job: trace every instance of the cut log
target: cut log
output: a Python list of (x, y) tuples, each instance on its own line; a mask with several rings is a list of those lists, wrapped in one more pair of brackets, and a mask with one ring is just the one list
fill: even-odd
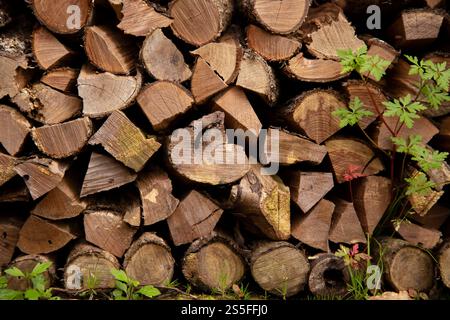
[(290, 0), (277, 2), (268, 0), (244, 0), (241, 1), (243, 12), (249, 16), (254, 21), (272, 33), (281, 34), (289, 34), (295, 32), (302, 24), (307, 16), (310, 4), (310, 0)]
[(73, 93), (74, 92), (79, 74), (80, 70), (64, 67), (58, 68), (50, 71), (45, 74), (41, 79), (42, 83), (60, 91)]
[(30, 88), (24, 88), (11, 100), (17, 104), (20, 110), (31, 118), (41, 123), (50, 125), (60, 123), (70, 119), (79, 114), (82, 108), (82, 100), (78, 97), (63, 93), (48, 86), (40, 83), (36, 83)]
[(356, 173), (362, 174), (367, 176), (374, 175), (384, 170), (384, 166), (379, 158), (378, 159), (372, 149), (362, 142), (356, 139), (339, 137), (336, 137), (325, 142), (329, 157), (330, 157), (335, 177), (338, 183), (342, 183), (346, 181), (346, 175), (349, 174), (355, 173), (353, 168), (360, 171)]
[(17, 162), (17, 159), (8, 155), (1, 153), (0, 154), (0, 186), (2, 186), (7, 182), (13, 178), (17, 174), (14, 169)]
[(5, 266), (9, 264), (14, 254), (15, 250), (19, 237), (19, 233), (21, 228), (24, 222), (12, 215), (7, 215), (3, 213), (0, 217), (0, 266)]
[(169, 9), (169, 13), (173, 20), (171, 28), (175, 35), (187, 43), (197, 46), (202, 46), (217, 39), (230, 23), (234, 7), (233, 1), (229, 0), (214, 0), (210, 1), (204, 0), (192, 0), (188, 2), (180, 0), (175, 0), (170, 3)]
[(133, 243), (125, 255), (124, 264), (124, 269), (128, 276), (139, 281), (141, 285), (165, 286), (171, 282), (173, 276), (175, 260), (172, 257), (170, 248), (164, 240), (155, 234), (146, 232), (140, 238)]
[[(81, 30), (89, 21), (93, 7), (93, 1), (89, 0), (63, 0), (59, 1), (33, 0), (32, 3), (34, 14), (40, 22), (53, 32), (63, 34), (74, 34)], [(77, 16), (73, 15), (77, 12)]]
[(41, 26), (37, 28), (33, 31), (33, 37), (32, 41), (33, 49), (33, 53), (35, 60), (38, 64), (40, 68), (46, 70), (66, 62), (73, 57), (74, 53), (70, 49), (65, 46), (50, 32), (46, 28)]
[(383, 177), (375, 176), (368, 177), (365, 177), (357, 181), (352, 185), (353, 189), (353, 196), (354, 206), (362, 226), (365, 233), (372, 235), (375, 229), (392, 201), (392, 184), (391, 180)]
[(279, 84), (273, 70), (262, 57), (250, 51), (246, 51), (240, 66), (239, 74), (237, 80), (236, 85), (258, 95), (269, 105), (273, 105), (278, 101), (279, 93)]
[(168, 223), (172, 239), (176, 246), (192, 242), (197, 239), (208, 236), (213, 231), (223, 212), (223, 210), (208, 198), (202, 194), (194, 190), (181, 200), (178, 206), (171, 216), (168, 217), (167, 222)]
[(219, 76), (226, 84), (232, 83), (236, 78), (238, 74), (243, 52), (242, 48), (238, 40), (234, 34), (230, 33), (225, 35), (217, 42), (207, 44), (191, 52), (192, 55), (202, 58)]
[(86, 207), (86, 201), (80, 200), (79, 195), (78, 183), (70, 172), (65, 175), (64, 179), (37, 204), (31, 213), (37, 216), (52, 220), (58, 220), (72, 218), (78, 216)]
[[(42, 255), (22, 255), (14, 260), (10, 265), (11, 268), (15, 267), (26, 273), (31, 273), (37, 264), (41, 263), (53, 263), (46, 271), (42, 273), (45, 282), (44, 289), (47, 289), (52, 286), (56, 279), (56, 268), (53, 260), (46, 256)], [(30, 288), (29, 280), (23, 278), (13, 277), (9, 277), (8, 282), (8, 289), (23, 291), (25, 291)]]
[(227, 143), (227, 138), (224, 129), (224, 114), (221, 112), (215, 112), (210, 114), (192, 122), (189, 127), (175, 131), (168, 140), (166, 146), (167, 157), (166, 158), (174, 172), (183, 179), (193, 182), (210, 185), (217, 185), (230, 184), (239, 180), (249, 171), (249, 163), (243, 148), (236, 145)]
[(31, 125), (28, 120), (17, 111), (13, 108), (5, 105), (0, 104), (0, 126), (2, 129), (0, 132), (0, 143), (9, 154), (15, 156), (21, 151), (31, 129)]
[(134, 100), (137, 96), (141, 88), (142, 80), (142, 76), (138, 71), (136, 76), (117, 76), (110, 73), (96, 73), (95, 70), (88, 65), (84, 65), (78, 78), (78, 91), (80, 96), (83, 100), (83, 115), (95, 118), (103, 117), (108, 115), (115, 111), (127, 108)]
[(136, 182), (138, 187), (142, 204), (143, 212), (144, 225), (150, 225), (166, 219), (174, 212), (180, 202), (172, 194), (172, 183), (167, 174), (161, 169), (157, 167), (153, 167), (148, 170), (140, 174)]
[(80, 195), (81, 197), (113, 189), (135, 181), (137, 175), (113, 158), (108, 156), (93, 152), (90, 159), (89, 166), (86, 173)]
[(93, 26), (86, 28), (84, 42), (85, 51), (91, 63), (103, 71), (115, 74), (128, 74), (134, 70), (137, 54), (137, 49), (133, 41), (114, 28), (107, 26)]
[(441, 279), (444, 284), (447, 288), (450, 288), (450, 241), (446, 241), (441, 247), (439, 251), (438, 264)]
[(165, 80), (175, 82), (183, 82), (191, 78), (192, 73), (185, 61), (182, 53), (173, 43), (170, 39), (169, 40), (159, 28), (147, 36), (142, 47), (140, 54), (141, 59), (148, 73), (154, 78), (158, 80)]
[(217, 93), (227, 88), (227, 84), (223, 80), (207, 63), (206, 61), (199, 57), (196, 62), (193, 72), (191, 82), (191, 90), (195, 100), (196, 104), (201, 104), (207, 101), (211, 97)]
[(430, 209), (427, 215), (423, 216), (418, 216), (416, 215), (411, 218), (420, 224), (425, 227), (431, 229), (439, 229), (443, 226), (446, 221), (450, 216), (450, 209), (441, 205), (437, 204)]
[(288, 297), (292, 296), (304, 290), (308, 280), (308, 276), (310, 269), (309, 263), (304, 253), (289, 243), (285, 242), (266, 242), (260, 244), (252, 251), (250, 265), (252, 275), (254, 279), (262, 289), (277, 296)]
[(308, 91), (293, 99), (286, 108), (282, 111), (282, 114), (293, 129), (301, 133), (305, 133), (312, 140), (319, 144), (322, 143), (340, 130), (339, 119), (331, 113), (341, 108), (346, 108), (346, 104), (339, 96), (337, 92), (329, 90), (313, 90)]
[(374, 114), (370, 116), (366, 116), (359, 121), (358, 124), (362, 129), (365, 129), (378, 118), (379, 114), (383, 113), (385, 109), (383, 102), (387, 101), (386, 97), (380, 89), (380, 88), (376, 86), (369, 83), (365, 83), (362, 81), (354, 80), (350, 80), (345, 84), (344, 88), (348, 96), (350, 101), (352, 101), (357, 98), (359, 98), (365, 108)]
[(70, 157), (79, 153), (87, 143), (93, 132), (93, 128), (91, 120), (88, 118), (81, 118), (64, 123), (41, 127), (32, 129), (32, 136), (34, 141), (39, 150), (50, 157), (58, 159)]
[(269, 128), (267, 135), (267, 148), (268, 158), (273, 162), (278, 162), (280, 165), (287, 166), (305, 162), (314, 165), (318, 165), (322, 163), (327, 153), (326, 148), (296, 134), (290, 133), (286, 131), (272, 128)]
[(63, 178), (68, 164), (48, 159), (36, 157), (25, 161), (16, 165), (15, 170), (23, 179), (25, 182), (34, 201), (39, 198), (55, 188), (56, 188)]
[(362, 228), (356, 212), (352, 203), (345, 201), (341, 199), (336, 199), (332, 201), (335, 205), (335, 212), (333, 217), (330, 231), (329, 240), (335, 243), (344, 243), (349, 244), (362, 243), (366, 243), (366, 238), (364, 232)]
[(311, 247), (326, 252), (330, 251), (328, 241), (332, 218), (335, 207), (333, 202), (323, 199), (318, 202), (318, 204), (311, 209), (306, 216), (296, 216), (293, 221), (291, 233), (294, 238)]
[(425, 248), (430, 250), (434, 248), (441, 242), (442, 234), (441, 232), (435, 229), (430, 229), (422, 227), (409, 221), (404, 221), (399, 224), (397, 232), (400, 236), (406, 241), (414, 245)]
[(69, 290), (83, 290), (92, 289), (92, 285), (97, 289), (110, 289), (115, 288), (115, 279), (111, 273), (111, 269), (119, 269), (120, 265), (116, 257), (106, 251), (86, 243), (79, 243), (71, 250), (64, 268), (64, 287)]
[(168, 81), (157, 81), (148, 85), (142, 90), (137, 98), (137, 102), (145, 114), (152, 125), (153, 129), (157, 131), (162, 131), (170, 128), (170, 127), (181, 115), (185, 113), (193, 106), (194, 102), (193, 98), (190, 92), (182, 86)]
[(125, 114), (120, 111), (116, 111), (110, 115), (103, 125), (89, 141), (89, 145), (96, 145), (101, 144), (105, 149), (109, 153), (116, 159), (137, 172), (141, 170), (153, 154), (162, 146), (157, 142), (155, 136), (147, 139), (141, 131), (127, 118)]
[[(0, 98), (7, 96), (13, 98), (26, 86), (28, 79), (28, 73), (26, 70), (28, 66), (27, 58), (25, 56), (13, 57), (6, 55), (2, 53), (0, 56)], [(0, 50), (1, 48), (1, 43), (2, 39), (0, 37)]]
[(274, 35), (254, 25), (249, 25), (246, 30), (248, 46), (258, 54), (268, 61), (284, 61), (290, 59), (294, 54), (300, 50), (302, 45), (299, 41), (278, 35)]
[(316, 296), (329, 297), (343, 297), (348, 293), (347, 284), (350, 279), (346, 266), (343, 259), (338, 257), (333, 254), (319, 254), (311, 263), (311, 270), (308, 281), (309, 290)]
[(84, 216), (84, 225), (85, 237), (87, 241), (111, 253), (117, 257), (122, 257), (127, 249), (129, 248), (132, 242), (134, 234), (136, 233), (137, 229), (127, 224), (123, 219), (123, 215), (117, 212), (110, 210), (95, 210), (97, 211), (86, 210)]
[[(398, 57), (400, 53), (387, 43), (379, 39), (375, 38), (370, 38), (367, 42), (368, 50), (366, 55), (374, 57), (377, 56), (386, 61), (390, 62), (390, 65), (385, 67), (384, 70), (385, 71), (395, 62), (396, 62)], [(375, 81), (376, 81), (375, 77), (371, 73), (367, 73), (364, 75)]]
[(138, 36), (146, 36), (157, 29), (167, 27), (172, 23), (172, 19), (156, 11), (153, 6), (146, 1), (142, 0), (122, 0), (122, 11), (121, 9), (122, 16), (121, 21), (117, 26), (127, 34)]
[(213, 101), (213, 109), (225, 113), (225, 124), (227, 128), (235, 129), (236, 130), (241, 129), (245, 131), (251, 131), (257, 137), (262, 127), (261, 123), (253, 108), (243, 90), (237, 87), (231, 87), (222, 94), (216, 97)]
[(299, 206), (303, 213), (309, 212), (334, 186), (333, 176), (332, 173), (314, 172), (290, 171), (286, 175), (285, 181), (287, 186), (289, 186), (291, 195), (291, 200)]
[(185, 278), (191, 283), (199, 289), (211, 292), (216, 290), (224, 294), (234, 284), (238, 283), (243, 278), (246, 268), (246, 264), (242, 256), (241, 251), (235, 242), (226, 236), (214, 233), (207, 237), (196, 241), (187, 249), (182, 262), (182, 271)]
[(348, 76), (348, 73), (342, 73), (342, 65), (338, 61), (323, 59), (310, 59), (305, 57), (303, 53), (300, 53), (289, 60), (287, 64), (283, 69), (286, 74), (291, 77), (298, 80), (308, 82), (312, 82), (325, 83), (339, 80)]
[(255, 233), (261, 234), (273, 240), (287, 240), (290, 236), (291, 229), (290, 220), (290, 192), (288, 187), (284, 185), (280, 178), (276, 176), (263, 175), (261, 171), (262, 167), (257, 166), (253, 166), (240, 182), (240, 184), (232, 187), (230, 198), (231, 203), (234, 205), (233, 209), (240, 214), (247, 228)]
[(383, 249), (381, 258), (383, 262), (384, 270), (384, 274), (387, 281), (396, 291), (404, 291), (412, 289), (418, 292), (427, 292), (434, 286), (435, 269), (432, 257), (425, 251), (402, 240), (390, 238), (391, 239), (382, 239), (380, 242)]
[(58, 250), (64, 247), (72, 240), (76, 238), (76, 236), (71, 229), (72, 227), (70, 223), (59, 223), (57, 224), (35, 216), (31, 215), (27, 220), (20, 231), (17, 246), (22, 252), (29, 254), (47, 254)]
[(387, 33), (391, 39), (391, 42), (397, 47), (402, 49), (421, 48), (428, 46), (434, 43), (439, 36), (440, 30), (444, 23), (444, 15), (439, 12), (428, 9), (416, 9), (412, 10), (404, 10), (399, 17), (388, 29)]

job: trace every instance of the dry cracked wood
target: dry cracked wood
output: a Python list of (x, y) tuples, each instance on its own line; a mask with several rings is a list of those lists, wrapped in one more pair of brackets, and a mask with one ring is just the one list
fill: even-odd
[(0, 132), (0, 143), (3, 147), (10, 155), (15, 156), (21, 151), (31, 129), (31, 125), (27, 119), (19, 112), (15, 109), (11, 107), (4, 105), (0, 104), (0, 127), (2, 128)]
[(217, 93), (227, 88), (227, 84), (223, 80), (211, 67), (202, 57), (198, 57), (193, 71), (191, 82), (191, 90), (195, 100), (196, 104), (201, 104), (207, 101), (211, 97)]

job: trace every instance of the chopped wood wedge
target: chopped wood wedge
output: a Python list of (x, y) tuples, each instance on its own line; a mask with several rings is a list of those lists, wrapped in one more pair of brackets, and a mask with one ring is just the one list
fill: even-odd
[(196, 103), (199, 104), (206, 102), (208, 99), (217, 93), (227, 88), (227, 85), (219, 75), (208, 65), (206, 61), (199, 57), (194, 68), (192, 77), (191, 82), (191, 90), (194, 97)]
[(0, 154), (0, 186), (4, 185), (7, 182), (13, 178), (17, 174), (14, 169), (17, 162), (17, 159), (8, 155), (1, 153)]
[(399, 224), (397, 232), (400, 236), (405, 240), (410, 243), (427, 249), (433, 249), (441, 242), (442, 234), (441, 232), (435, 229), (431, 229), (422, 227), (409, 221), (404, 221)]
[(61, 64), (67, 61), (73, 57), (74, 53), (60, 42), (55, 36), (44, 27), (37, 27), (33, 32), (33, 38), (32, 40), (34, 57), (39, 66), (43, 69), (46, 70)]
[(349, 244), (362, 243), (366, 243), (366, 237), (362, 228), (356, 212), (352, 203), (345, 201), (341, 199), (336, 199), (332, 202), (335, 204), (335, 212), (333, 218), (329, 236), (329, 240), (335, 243), (344, 243)]
[(2, 128), (0, 131), (0, 143), (7, 152), (11, 155), (15, 156), (21, 151), (31, 129), (31, 125), (27, 119), (19, 112), (15, 109), (11, 107), (4, 105), (0, 104), (0, 128)]
[(0, 217), (0, 233), (2, 236), (0, 248), (0, 266), (5, 266), (10, 263), (13, 257), (15, 250), (19, 237), (19, 233), (21, 228), (24, 222), (11, 215), (6, 215), (4, 212)]
[(55, 69), (49, 71), (41, 78), (41, 82), (55, 89), (65, 92), (70, 92), (72, 93), (75, 89), (80, 70), (64, 67)]
[(7, 96), (14, 98), (26, 85), (29, 77), (26, 70), (28, 68), (28, 64), (27, 60), (25, 56), (16, 57), (12, 57), (8, 55), (0, 54), (0, 98)]

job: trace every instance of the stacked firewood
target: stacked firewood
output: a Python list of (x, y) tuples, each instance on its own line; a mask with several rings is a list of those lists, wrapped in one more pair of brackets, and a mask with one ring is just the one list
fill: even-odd
[[(306, 290), (318, 295), (345, 295), (348, 276), (344, 262), (332, 253), (341, 245), (365, 244), (378, 228), (392, 199), (388, 162), (380, 151), (393, 149), (387, 128), (375, 115), (358, 124), (372, 134), (370, 142), (358, 129), (341, 129), (334, 111), (347, 106), (357, 96), (369, 110), (383, 109), (386, 99), (419, 94), (402, 53), (410, 52), (450, 66), (450, 20), (445, 1), (386, 1), (232, 0), (178, 0), (168, 1), (126, 0), (0, 0), (0, 265), (30, 270), (39, 262), (53, 260), (53, 268), (45, 272), (50, 284), (77, 291), (87, 288), (90, 276), (95, 275), (97, 288), (114, 288), (113, 268), (123, 268), (129, 276), (145, 284), (163, 286), (175, 279), (185, 279), (199, 290), (226, 289), (241, 281), (255, 281), (264, 292), (290, 297)], [(435, 174), (441, 183), (428, 198), (411, 197), (415, 220), (392, 228), (390, 221), (377, 236), (382, 236), (385, 286), (395, 291), (412, 289), (423, 293), (443, 284), (450, 288), (450, 259), (449, 196), (445, 186), (450, 180), (448, 164)], [(336, 52), (340, 49), (356, 50), (366, 44), (369, 55), (377, 55), (390, 62), (383, 81), (372, 80), (369, 86), (343, 70)], [(450, 151), (450, 102), (435, 112), (422, 115), (413, 129), (405, 128), (401, 135), (421, 134), (423, 142), (441, 151)], [(218, 146), (205, 138), (210, 132), (226, 136), (227, 129), (241, 130), (249, 141), (262, 135), (279, 149), (277, 156), (251, 163), (250, 150), (226, 139)], [(178, 131), (192, 139), (186, 151), (195, 150), (198, 143), (225, 157), (229, 152), (246, 160), (238, 163), (217, 163), (204, 156), (188, 155), (186, 161), (176, 161), (180, 147), (173, 138)], [(365, 28), (367, 7), (373, 3), (382, 7), (384, 29), (371, 31)], [(281, 167), (275, 174), (264, 174), (264, 168), (275, 163)], [(348, 186), (348, 175), (363, 168), (364, 172)], [(18, 288), (24, 284), (14, 281), (9, 285)], [(433, 249), (438, 263), (428, 253)]]

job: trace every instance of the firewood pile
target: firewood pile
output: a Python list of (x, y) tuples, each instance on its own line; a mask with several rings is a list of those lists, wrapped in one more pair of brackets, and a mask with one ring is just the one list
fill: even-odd
[[(413, 126), (398, 126), (401, 118), (382, 116), (388, 102), (408, 95), (427, 105), (422, 88), (415, 85), (419, 76), (411, 73), (407, 54), (442, 65), (450, 66), (450, 17), (446, 0), (395, 1), (223, 0), (175, 0), (171, 1), (123, 0), (0, 0), (0, 266), (31, 271), (38, 262), (51, 261), (53, 266), (45, 272), (48, 286), (76, 292), (88, 289), (89, 278), (95, 275), (97, 289), (112, 290), (116, 285), (110, 269), (121, 269), (142, 284), (163, 288), (177, 278), (181, 289), (190, 283), (194, 293), (232, 290), (234, 284), (250, 283), (255, 293), (284, 297), (312, 295), (348, 297), (352, 264), (359, 253), (381, 268), (381, 292), (410, 292), (436, 297), (450, 288), (450, 209), (448, 157), (439, 167), (423, 173), (411, 157), (399, 153), (391, 137), (391, 127), (399, 128), (394, 137), (405, 139), (419, 135), (424, 146), (438, 152), (450, 152), (450, 99), (417, 115)], [(369, 56), (383, 58), (385, 75), (381, 80), (368, 71), (365, 76), (343, 71), (340, 50), (355, 52), (365, 47)], [(370, 112), (356, 124), (344, 128), (336, 112), (347, 109), (357, 98)], [(430, 179), (428, 192), (412, 192), (400, 201), (403, 173), (396, 168), (404, 168), (407, 176)], [(368, 29), (368, 19), (376, 19), (366, 9), (375, 4), (381, 13), (381, 28)], [(23, 290), (24, 283), (14, 278), (7, 286)]]

